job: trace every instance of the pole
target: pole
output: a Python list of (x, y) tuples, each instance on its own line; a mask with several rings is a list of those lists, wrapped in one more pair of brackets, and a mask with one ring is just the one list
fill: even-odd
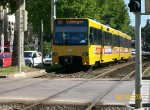
[(20, 19), (21, 13), (20, 0), (17, 2), (19, 2), (18, 5), (19, 3), (19, 7), (18, 18), (18, 72), (21, 73), (21, 17)]
[(4, 36), (2, 31), (0, 38), (1, 36), (1, 50), (0, 48), (1, 52), (4, 52)]
[(4, 9), (4, 34), (3, 32), (4, 36), (4, 42), (7, 41), (8, 41), (8, 30), (7, 32), (8, 26), (8, 22), (7, 9), (5, 5), (3, 9)]
[(41, 47), (42, 59), (42, 69), (43, 67), (43, 20), (41, 20)]
[(20, 22), (21, 20), (20, 24), (21, 28), (20, 27), (21, 35), (20, 39), (21, 37), (21, 66), (25, 66), (24, 57), (24, 22), (25, 18), (24, 20), (25, 15), (24, 17), (25, 7), (25, 0), (21, 0), (20, 9), (21, 9)]
[(135, 26), (135, 48), (136, 52), (135, 59), (135, 105), (136, 109), (142, 108), (142, 95), (141, 91), (142, 87), (142, 67), (141, 52), (141, 17), (140, 12), (135, 12), (135, 23), (136, 21)]
[(51, 0), (51, 34), (53, 34), (54, 28), (54, 21), (56, 18), (56, 0)]
[[(4, 15), (2, 19), (1, 22), (2, 22), (2, 26), (1, 29), (2, 27), (2, 32), (0, 33), (1, 41), (1, 50), (0, 48), (1, 52), (4, 52)], [(2, 13), (4, 14), (4, 10), (2, 8)]]
[(25, 10), (25, 0), (18, 0), (18, 5), (19, 9), (18, 14), (18, 72), (21, 73), (21, 68), (23, 67), (21, 67), (24, 63), (23, 64), (24, 60), (23, 57), (22, 59), (24, 48), (23, 50), (24, 41), (24, 37), (23, 22), (23, 10)]

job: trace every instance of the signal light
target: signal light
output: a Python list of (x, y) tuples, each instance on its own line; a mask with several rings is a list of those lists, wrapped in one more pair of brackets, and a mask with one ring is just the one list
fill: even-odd
[(128, 5), (130, 9), (130, 12), (141, 12), (141, 0), (130, 0), (130, 3)]

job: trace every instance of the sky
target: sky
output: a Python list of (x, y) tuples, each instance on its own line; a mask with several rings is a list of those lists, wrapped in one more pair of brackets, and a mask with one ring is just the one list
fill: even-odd
[[(141, 18), (141, 27), (144, 27), (146, 24), (148, 17), (150, 20), (150, 15), (142, 15)], [(129, 11), (129, 14), (131, 22), (130, 25), (135, 26), (135, 18), (134, 13), (133, 13)], [(145, 11), (145, 2), (144, 4), (145, 0), (141, 0), (141, 12), (144, 13)], [(130, 0), (124, 0), (128, 7), (128, 4)]]

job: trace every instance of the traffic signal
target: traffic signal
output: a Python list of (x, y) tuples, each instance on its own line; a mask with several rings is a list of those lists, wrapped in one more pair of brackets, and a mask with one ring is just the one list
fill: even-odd
[(130, 12), (141, 12), (141, 0), (130, 0), (130, 3), (128, 5), (130, 9)]

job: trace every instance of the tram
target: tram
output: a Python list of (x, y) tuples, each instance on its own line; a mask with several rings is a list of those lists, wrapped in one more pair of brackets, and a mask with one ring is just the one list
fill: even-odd
[(94, 20), (86, 18), (64, 18), (60, 19), (56, 19), (54, 22), (54, 34), (52, 42), (52, 63), (55, 64), (60, 64), (63, 66), (75, 65), (79, 66), (80, 65), (92, 65), (111, 62), (116, 61), (123, 60), (127, 60), (131, 58), (131, 36), (128, 35), (120, 31), (100, 23)]

